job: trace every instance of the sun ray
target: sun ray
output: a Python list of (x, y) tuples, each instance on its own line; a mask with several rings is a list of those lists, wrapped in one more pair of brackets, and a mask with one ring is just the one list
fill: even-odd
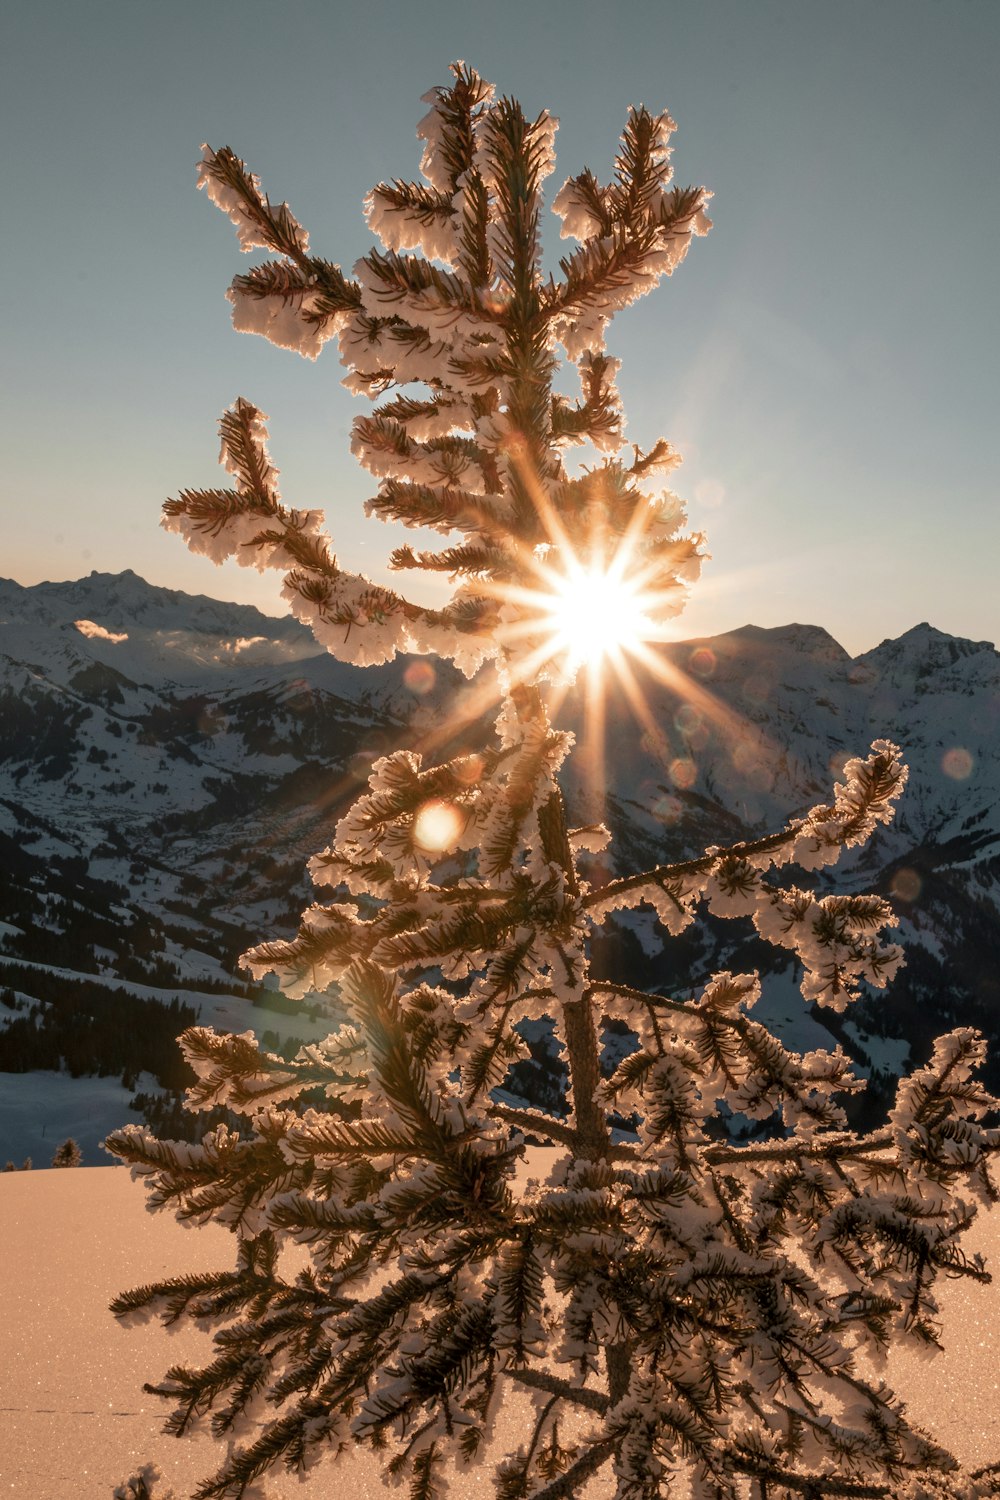
[(697, 549), (700, 537), (678, 539), (670, 524), (672, 503), (683, 520), (680, 503), (670, 496), (652, 499), (631, 486), (636, 472), (616, 468), (607, 492), (597, 485), (591, 501), (575, 512), (572, 528), (528, 454), (515, 440), (507, 450), (510, 462), (539, 522), (544, 541), (529, 544), (508, 538), (511, 571), (477, 579), (477, 591), (500, 606), (498, 677), (485, 676), (481, 684), (458, 696), (453, 709), (424, 732), (416, 746), (427, 754), (461, 738), (465, 730), (491, 708), (500, 698), (503, 684), (545, 683), (549, 712), (554, 719), (574, 681), (579, 683), (584, 782), (599, 796), (605, 792), (607, 699), (611, 686), (618, 683), (625, 702), (654, 747), (664, 738), (646, 699), (650, 685), (659, 684), (696, 709), (700, 717), (735, 741), (745, 738), (748, 725), (656, 648), (671, 639), (663, 621), (677, 612), (691, 575), (686, 565), (700, 554), (683, 549), (683, 542)]
[(634, 654), (652, 678), (679, 697), (690, 703), (724, 735), (734, 741), (744, 739), (751, 730), (763, 738), (761, 727), (727, 705), (706, 686), (674, 663), (665, 654), (652, 651), (647, 643), (641, 643)]
[(638, 723), (654, 741), (662, 736), (663, 731), (651, 712), (647, 699), (628, 660), (623, 657), (618, 664), (618, 674), (617, 679)]
[(585, 677), (584, 723), (585, 776), (591, 792), (603, 798), (606, 787), (606, 761), (605, 716), (606, 696), (601, 673), (588, 671)]

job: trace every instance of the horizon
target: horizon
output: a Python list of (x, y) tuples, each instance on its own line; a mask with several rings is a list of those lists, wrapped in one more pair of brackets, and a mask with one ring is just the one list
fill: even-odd
[[(30, 583), (99, 566), (279, 612), (280, 579), (227, 564), (215, 573), (157, 528), (161, 501), (182, 487), (218, 484), (216, 421), (239, 393), (271, 414), (271, 448), (289, 504), (326, 509), (334, 544), (347, 565), (386, 583), (385, 556), (404, 536), (362, 517), (372, 485), (349, 453), (348, 424), (364, 406), (338, 386), (342, 371), (329, 351), (319, 366), (232, 330), (224, 290), (256, 257), (241, 257), (231, 226), (194, 186), (199, 143), (229, 144), (311, 231), (315, 250), (348, 266), (371, 245), (361, 201), (376, 180), (418, 175), (420, 99), (463, 56), (531, 111), (547, 106), (561, 121), (550, 193), (586, 163), (605, 176), (630, 102), (668, 109), (676, 122), (675, 181), (708, 185), (715, 228), (646, 308), (626, 310), (612, 325), (608, 351), (623, 360), (621, 385), (630, 438), (646, 448), (662, 433), (685, 457), (676, 485), (712, 556), (681, 625), (687, 635), (721, 634), (741, 620), (815, 616), (853, 655), (932, 612), (947, 632), (972, 640), (1000, 637), (994, 576), (1000, 526), (991, 431), (1000, 317), (991, 250), (1000, 238), (1000, 189), (993, 166), (1000, 7), (941, 7), (928, 0), (887, 0), (882, 6), (802, 7), (789, 0), (677, 2), (666, 15), (644, 0), (627, 0), (611, 27), (599, 6), (555, 0), (539, 14), (513, 0), (501, 35), (484, 9), (437, 0), (415, 35), (400, 0), (354, 16), (349, 35), (318, 0), (295, 0), (311, 48), (288, 47), (270, 26), (230, 26), (228, 13), (181, 0), (165, 12), (117, 0), (83, 11), (43, 2), (9, 17), (7, 137), (31, 146), (7, 153), (3, 191), (26, 230), (13, 239), (4, 289), (7, 375), (4, 505), (8, 569)], [(550, 215), (544, 238), (550, 265), (562, 248)], [(945, 193), (952, 208), (943, 224), (929, 214)], [(265, 15), (261, 0), (248, 0), (240, 15)]]
[[(945, 638), (998, 651), (997, 640), (962, 636), (942, 629), (927, 619), (918, 621), (894, 635), (888, 635), (858, 651), (852, 651), (821, 622), (806, 619), (796, 620), (790, 619), (766, 625), (750, 620), (719, 630), (694, 634), (678, 631), (667, 638), (650, 641), (650, 647), (682, 645), (687, 642), (708, 640), (749, 630), (773, 633), (796, 629), (821, 632), (844, 650), (853, 661), (885, 645), (897, 641), (924, 629)], [(77, 584), (98, 578), (117, 579), (131, 575), (147, 587), (181, 595), (192, 600), (205, 600), (254, 610), (265, 619), (285, 620), (298, 625), (305, 634), (311, 634), (308, 625), (298, 621), (287, 609), (269, 610), (256, 601), (233, 599), (208, 591), (155, 583), (132, 568), (127, 567), (115, 572), (94, 568), (88, 573), (62, 579), (43, 579), (27, 584), (16, 578), (0, 575), (0, 587), (7, 582), (26, 590)], [(316, 642), (317, 655), (325, 654), (326, 648)]]
[[(912, 0), (805, 7), (793, 0), (622, 0), (510, 0), (500, 17), (447, 0), (347, 10), (315, 0), (142, 8), (120, 0), (83, 12), (46, 1), (12, 17), (9, 183), (7, 520), (0, 595), (0, 1113), (7, 1204), (19, 1220), (5, 1406), (13, 1487), (76, 1486), (143, 1464), (114, 1494), (160, 1492), (143, 1393), (167, 1399), (198, 1496), (299, 1490), (314, 1468), (375, 1494), (349, 1448), (431, 1500), (450, 1488), (547, 1499), (617, 1483), (619, 1490), (976, 1495), (1000, 1489), (1000, 1408), (974, 1409), (995, 1365), (981, 1316), (1000, 1330), (982, 1249), (994, 1249), (1000, 1128), (1000, 675), (994, 389), (1000, 189), (992, 163), (1000, 15)], [(583, 238), (546, 284), (535, 233), (554, 123), (566, 122), (549, 200)], [(240, 234), (288, 256), (251, 267), (178, 167), (191, 123), (203, 119), (203, 184)], [(339, 327), (349, 390), (401, 393), (373, 416), (279, 343), (314, 352)], [(111, 1321), (195, 1334), (196, 1365), (161, 1364), (155, 1339), (115, 1360)], [(674, 191), (668, 189), (667, 116), (633, 111), (610, 187), (602, 186), (627, 101), (649, 99), (682, 122)], [(411, 186), (416, 94), (468, 55), (423, 122), (429, 189)], [(180, 1245), (198, 1225), (227, 1238), (236, 1267), (209, 1271)], [(388, 252), (357, 261), (360, 180), (379, 181), (368, 204)], [(131, 1234), (132, 1177), (177, 1234)], [(934, 1387), (917, 1363), (957, 1325), (959, 1360)], [(68, 1181), (31, 1167), (79, 1168), (102, 1152), (132, 1169)], [(238, 272), (234, 316), (276, 340), (233, 339), (223, 293)], [(691, 260), (642, 313), (627, 305), (685, 259)], [(685, 456), (678, 496), (646, 491)], [(418, 572), (406, 598), (386, 591), (394, 567)], [(55, 1255), (32, 1255), (44, 1219)]]

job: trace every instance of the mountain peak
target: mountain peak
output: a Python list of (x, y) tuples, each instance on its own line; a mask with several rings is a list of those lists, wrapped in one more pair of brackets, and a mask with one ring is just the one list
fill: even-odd
[(963, 659), (988, 656), (996, 659), (998, 655), (992, 642), (971, 640), (950, 635), (925, 621), (915, 625), (898, 637), (885, 639), (878, 646), (858, 657), (857, 661), (873, 666), (881, 672), (909, 667), (921, 675), (931, 671), (947, 669)]
[(47, 581), (26, 587), (0, 578), (0, 601), (6, 592), (8, 604), (22, 616), (54, 623), (72, 623), (81, 615), (106, 628), (117, 631), (139, 628), (151, 631), (183, 631), (220, 637), (260, 637), (299, 644), (313, 641), (308, 628), (288, 616), (267, 616), (252, 605), (229, 602), (154, 585), (129, 568), (115, 574), (96, 570), (76, 580)]
[(764, 627), (748, 624), (729, 632), (717, 639), (722, 640), (751, 642), (755, 647), (784, 648), (821, 660), (847, 663), (851, 659), (848, 653), (825, 628), (811, 624), (794, 622), (783, 626)]

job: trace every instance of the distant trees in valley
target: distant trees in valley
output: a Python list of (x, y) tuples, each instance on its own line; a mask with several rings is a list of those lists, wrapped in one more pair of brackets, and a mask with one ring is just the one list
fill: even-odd
[(4, 979), (35, 997), (27, 1010), (11, 1017), (0, 1031), (0, 1073), (66, 1069), (73, 1077), (120, 1075), (134, 1080), (141, 1072), (153, 1073), (162, 1088), (184, 1088), (193, 1078), (175, 1043), (179, 1032), (198, 1021), (196, 1010), (176, 997), (168, 1002), (137, 996), (125, 988), (57, 975), (15, 964), (5, 966)]

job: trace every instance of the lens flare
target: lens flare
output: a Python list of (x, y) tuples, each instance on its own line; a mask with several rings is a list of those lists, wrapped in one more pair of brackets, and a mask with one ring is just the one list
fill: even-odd
[(689, 669), (693, 674), (702, 679), (708, 679), (713, 675), (716, 667), (716, 656), (710, 647), (700, 646), (693, 651), (690, 658)]
[(440, 853), (455, 846), (462, 832), (464, 820), (462, 814), (454, 804), (440, 799), (432, 799), (422, 805), (415, 815), (413, 827), (413, 843), (424, 853)]
[(963, 746), (955, 746), (945, 751), (940, 764), (945, 775), (954, 780), (966, 780), (971, 775), (974, 765), (974, 759), (970, 752)]
[(466, 786), (474, 786), (481, 780), (485, 772), (486, 762), (482, 755), (475, 753), (456, 760), (452, 763), (452, 769), (456, 779)]
[(697, 768), (694, 761), (686, 757), (678, 757), (671, 762), (669, 769), (670, 777), (675, 787), (681, 790), (688, 790), (693, 786), (697, 778)]
[(897, 870), (892, 877), (890, 887), (891, 893), (906, 903), (914, 903), (919, 898), (922, 888), (922, 881), (920, 875), (910, 867), (904, 867)]
[(410, 663), (406, 668), (403, 674), (403, 680), (406, 687), (415, 694), (422, 696), (432, 691), (436, 682), (436, 673), (433, 665), (421, 658)]

